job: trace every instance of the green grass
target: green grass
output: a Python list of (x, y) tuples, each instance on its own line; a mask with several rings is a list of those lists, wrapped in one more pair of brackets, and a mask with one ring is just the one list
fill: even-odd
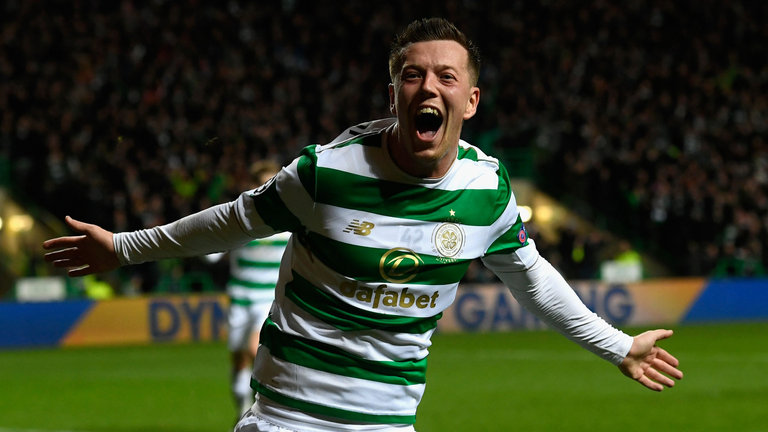
[[(676, 335), (661, 344), (680, 359), (686, 377), (673, 389), (656, 394), (623, 377), (617, 369), (552, 332), (528, 332), (450, 335), (435, 335), (430, 358), (427, 389), (418, 414), (418, 432), (469, 431), (732, 431), (747, 432), (768, 431), (768, 323), (688, 326), (675, 328)], [(168, 432), (231, 431), (235, 411), (228, 390), (228, 356), (223, 343), (212, 344), (7, 351), (0, 352), (0, 432), (117, 432), (150, 431)]]
[(154, 431), (165, 432), (222, 431), (231, 430), (235, 415), (228, 388), (229, 371), (227, 350), (223, 344), (201, 344), (197, 345), (165, 345), (134, 347), (115, 347), (50, 350), (11, 351), (0, 353), (0, 432), (20, 430), (89, 432), (104, 431)]
[(733, 431), (745, 432), (768, 431), (768, 323), (755, 324), (707, 325), (675, 328), (675, 336), (659, 344), (678, 358), (686, 377), (675, 386), (660, 393), (653, 392), (624, 377), (617, 369), (552, 332), (444, 336), (437, 339), (431, 352), (426, 393), (421, 405), (417, 425), (419, 432), (450, 431)]

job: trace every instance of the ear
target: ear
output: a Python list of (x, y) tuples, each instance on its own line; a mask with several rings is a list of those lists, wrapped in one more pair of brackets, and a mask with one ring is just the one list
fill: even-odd
[(390, 110), (391, 114), (396, 116), (397, 114), (396, 110), (395, 97), (395, 92), (394, 85), (395, 84), (391, 83), (388, 86), (388, 91), (390, 103)]
[(470, 91), (470, 96), (467, 102), (466, 108), (463, 117), (464, 120), (468, 120), (475, 115), (479, 103), (480, 95), (480, 89), (477, 87), (473, 87)]

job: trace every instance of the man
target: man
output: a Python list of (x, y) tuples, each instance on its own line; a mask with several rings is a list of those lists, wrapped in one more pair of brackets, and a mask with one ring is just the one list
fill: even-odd
[[(231, 354), (232, 369), (231, 380), (231, 390), (240, 416), (254, 403), (254, 395), (250, 385), (253, 363), (259, 344), (259, 330), (267, 318), (274, 296), (274, 289), (278, 281), (278, 273), (280, 260), (287, 245), (290, 233), (283, 232), (261, 239), (255, 239), (244, 246), (231, 251), (229, 255), (230, 278), (226, 287), (230, 302), (228, 313), (228, 348)], [(280, 167), (275, 161), (265, 160), (254, 163), (250, 171), (250, 177), (260, 187), (280, 171)]]
[(677, 360), (655, 344), (673, 333), (667, 330), (649, 331), (633, 338), (615, 329), (587, 309), (553, 267), (537, 251), (522, 223), (504, 166), (459, 138), (464, 121), (474, 116), (481, 96), (477, 84), (480, 60), (475, 47), (452, 24), (439, 18), (413, 21), (396, 39), (390, 55), (390, 102), (394, 119), (377, 120), (350, 128), (326, 146), (311, 146), (264, 186), (233, 201), (154, 229), (117, 234), (68, 218), (69, 225), (84, 235), (48, 240), (43, 247), (60, 250), (45, 255), (56, 267), (69, 267), (72, 277), (111, 269), (123, 264), (206, 253), (286, 230), (294, 233), (281, 263), (275, 302), (263, 329), (252, 384), (257, 393), (255, 404), (238, 423), (236, 431), (412, 431), (417, 407), (425, 387), (426, 359), (431, 336), (442, 311), (453, 302), (457, 285), (471, 260), (478, 257), (508, 286), (518, 301), (566, 336), (619, 367), (621, 371), (656, 392), (682, 378)]

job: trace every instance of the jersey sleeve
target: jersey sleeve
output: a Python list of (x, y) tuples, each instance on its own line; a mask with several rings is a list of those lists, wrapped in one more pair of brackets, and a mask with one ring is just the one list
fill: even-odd
[[(264, 237), (265, 233), (269, 235), (279, 232), (300, 232), (313, 223), (315, 188), (315, 174), (317, 162), (316, 146), (307, 146), (292, 163), (282, 169), (275, 177), (259, 188), (243, 194), (243, 218), (246, 222), (246, 229), (251, 230), (256, 237)], [(255, 220), (257, 224), (263, 222), (264, 226), (251, 226), (247, 221)]]
[[(527, 231), (519, 213), (515, 196), (511, 189), (509, 177), (503, 165), (499, 164), (497, 173), (498, 181), (496, 200), (492, 207), (503, 209), (500, 214), (489, 227), (488, 236), (489, 245), (485, 252), (483, 260), (490, 269), (494, 270), (493, 266), (503, 262), (504, 267), (513, 266), (517, 271), (530, 267), (536, 260), (538, 256), (534, 241), (528, 237)], [(488, 257), (505, 256), (501, 259), (492, 259), (485, 262)]]
[(296, 232), (302, 230), (308, 220), (312, 220), (313, 199), (309, 191), (313, 191), (314, 168), (317, 163), (313, 145), (303, 151), (300, 156), (261, 187), (242, 193), (236, 200), (215, 206), (165, 225), (143, 230), (114, 234), (113, 243), (121, 264), (135, 264), (169, 258), (177, 258), (204, 255), (209, 253), (227, 251), (241, 246), (256, 238), (263, 238), (285, 231)]
[(218, 205), (161, 226), (130, 232), (117, 233), (112, 237), (115, 251), (121, 264), (135, 264), (169, 258), (178, 258), (203, 255), (215, 252), (221, 252), (243, 245), (251, 239), (251, 235), (246, 230), (239, 216), (241, 203), (238, 200)]
[[(490, 245), (482, 259), (483, 263), (506, 285), (518, 302), (550, 326), (568, 338), (604, 359), (618, 365), (628, 353), (633, 341), (632, 337), (616, 329), (586, 307), (562, 276), (547, 260), (539, 255), (534, 240), (529, 238), (520, 216), (514, 196), (511, 192), (498, 194), (500, 198), (508, 197), (506, 202), (498, 202), (504, 209), (503, 213), (491, 227), (494, 236)], [(509, 181), (502, 165), (500, 168), (500, 191), (504, 191), (504, 184), (509, 185)]]
[(496, 255), (485, 260), (511, 292), (518, 302), (553, 328), (568, 338), (613, 364), (618, 365), (628, 353), (633, 341), (632, 337), (613, 327), (593, 312), (589, 310), (556, 269), (544, 257), (538, 257), (535, 262), (524, 270), (516, 269), (516, 265), (509, 263), (509, 257), (504, 255)]

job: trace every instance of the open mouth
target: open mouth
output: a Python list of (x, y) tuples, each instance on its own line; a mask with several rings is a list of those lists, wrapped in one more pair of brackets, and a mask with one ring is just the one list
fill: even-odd
[(442, 116), (437, 109), (430, 107), (426, 107), (419, 109), (416, 115), (414, 124), (419, 135), (425, 138), (433, 138), (437, 133), (442, 124), (443, 120)]

